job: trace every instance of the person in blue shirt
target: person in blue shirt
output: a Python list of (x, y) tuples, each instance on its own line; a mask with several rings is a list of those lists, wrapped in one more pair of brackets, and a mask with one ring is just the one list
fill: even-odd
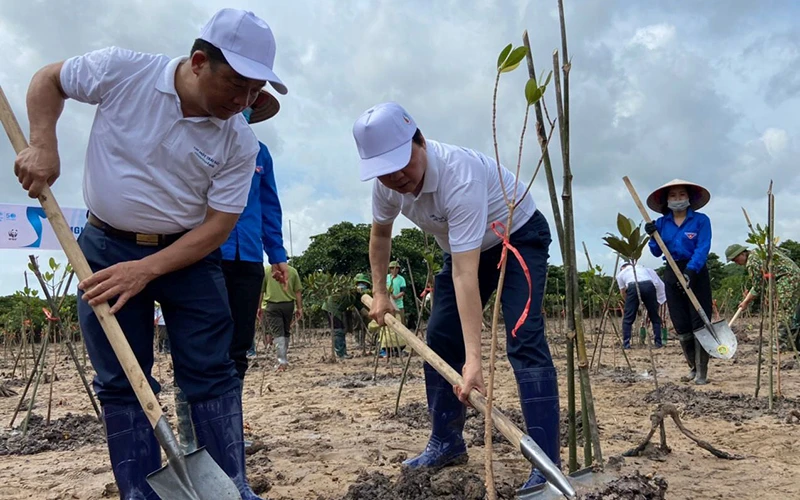
[[(247, 352), (254, 340), (257, 313), (260, 307), (260, 296), (265, 275), (262, 255), (266, 253), (271, 266), (273, 278), (284, 284), (288, 278), (287, 254), (283, 245), (282, 230), (282, 212), (274, 175), (272, 158), (266, 145), (259, 141), (260, 150), (257, 156), (247, 203), (229, 237), (221, 247), (222, 257), (222, 268), (234, 325), (234, 332), (228, 355), (234, 362), (240, 382), (240, 392), (248, 365)], [(179, 438), (184, 452), (188, 453), (197, 448), (194, 431), (189, 414), (189, 405), (181, 390), (176, 388), (175, 399)], [(280, 105), (276, 98), (263, 89), (253, 105), (241, 112), (250, 125), (269, 119), (279, 111)]]
[[(273, 162), (267, 146), (259, 141), (260, 150), (258, 154), (247, 203), (228, 239), (222, 246), (222, 267), (229, 298), (231, 311), (234, 322), (234, 334), (230, 349), (230, 357), (234, 361), (239, 378), (243, 381), (248, 365), (247, 351), (253, 346), (257, 313), (260, 307), (260, 298), (264, 276), (263, 254), (266, 253), (274, 278), (284, 285), (288, 280), (287, 254), (283, 245), (282, 228), (282, 212), (273, 170)], [(251, 125), (269, 119), (279, 111), (280, 107), (276, 98), (263, 90), (255, 104), (242, 113)]]
[[(658, 231), (666, 246), (707, 316), (712, 317), (712, 293), (707, 262), (712, 236), (710, 219), (704, 214), (697, 211), (710, 201), (710, 192), (701, 186), (684, 180), (676, 179), (655, 190), (647, 199), (648, 207), (663, 215), (656, 220), (645, 225), (645, 231), (650, 235)], [(704, 323), (693, 306), (671, 267), (667, 265), (663, 279), (665, 285), (668, 308), (674, 328), (691, 371), (682, 381), (693, 381), (699, 385), (706, 384), (709, 356), (695, 338), (693, 332), (703, 327)], [(662, 252), (655, 239), (651, 239), (648, 246), (655, 257), (662, 257)]]

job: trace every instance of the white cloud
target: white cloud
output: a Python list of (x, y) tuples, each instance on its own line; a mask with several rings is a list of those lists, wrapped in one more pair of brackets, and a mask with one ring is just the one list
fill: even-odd
[(769, 155), (774, 158), (780, 155), (786, 150), (789, 143), (789, 138), (788, 133), (784, 130), (776, 128), (767, 128), (761, 136), (761, 140), (764, 144)]
[(650, 50), (653, 50), (661, 48), (668, 44), (674, 39), (676, 30), (673, 25), (663, 23), (639, 28), (629, 42), (634, 45), (640, 45), (645, 47)]

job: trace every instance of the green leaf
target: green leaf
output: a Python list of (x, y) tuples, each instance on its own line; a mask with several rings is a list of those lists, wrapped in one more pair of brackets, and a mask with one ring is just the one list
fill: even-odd
[(49, 260), (49, 267), (53, 270), (57, 269), (55, 260), (52, 256)]
[(32, 292), (32, 296), (36, 297), (37, 295), (38, 297), (38, 290), (33, 290)]
[(35, 268), (32, 262), (28, 262), (27, 266), (29, 267), (27, 268), (33, 272), (35, 272)]
[(498, 71), (502, 70), (504, 62), (505, 62), (512, 48), (512, 44), (508, 44), (501, 52), (498, 58), (497, 65), (497, 67)]
[(51, 281), (53, 278), (53, 273), (49, 272), (46, 272), (44, 275), (45, 282), (46, 281)]
[(550, 71), (544, 83), (540, 85), (543, 87), (546, 87), (549, 83), (551, 80), (551, 78), (553, 73), (554, 72)]
[(502, 65), (500, 69), (503, 73), (512, 71), (518, 67), (521, 62), (525, 57), (527, 53), (527, 47), (521, 46), (516, 48), (510, 53), (508, 57)]
[(636, 227), (632, 232), (630, 236), (630, 241), (634, 246), (634, 248), (639, 245), (641, 241), (640, 232), (640, 228)]
[(535, 104), (542, 96), (544, 89), (543, 87), (539, 87), (534, 78), (530, 78), (526, 84), (525, 89), (525, 95), (528, 107)]
[(626, 239), (630, 237), (631, 233), (631, 226), (629, 222), (629, 219), (620, 213), (618, 213), (617, 222), (617, 227), (621, 235)]
[(23, 289), (24, 296), (25, 295), (29, 295), (31, 290), (30, 289), (28, 286), (25, 286)]

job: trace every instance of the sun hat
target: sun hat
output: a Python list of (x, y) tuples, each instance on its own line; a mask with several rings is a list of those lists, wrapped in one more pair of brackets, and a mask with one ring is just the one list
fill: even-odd
[(650, 209), (662, 214), (667, 214), (669, 211), (667, 203), (667, 195), (670, 188), (676, 186), (685, 186), (689, 192), (690, 206), (693, 210), (697, 210), (706, 205), (709, 201), (711, 196), (709, 191), (701, 185), (680, 179), (673, 179), (673, 180), (659, 187), (650, 194), (647, 199), (647, 204)]
[(406, 167), (410, 160), (412, 148), (412, 140), (417, 128), (416, 123), (402, 106), (394, 102), (385, 102), (372, 107), (363, 113), (356, 121), (353, 127), (353, 134), (361, 160), (360, 165), (360, 180), (365, 181), (396, 172)]

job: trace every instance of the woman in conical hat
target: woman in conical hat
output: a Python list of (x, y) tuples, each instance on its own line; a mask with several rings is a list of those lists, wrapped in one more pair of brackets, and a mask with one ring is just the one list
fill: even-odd
[[(663, 216), (645, 225), (646, 232), (650, 235), (657, 231), (707, 315), (712, 317), (712, 295), (708, 269), (706, 264), (711, 244), (712, 232), (709, 217), (697, 211), (710, 201), (710, 192), (700, 185), (680, 179), (675, 179), (654, 190), (647, 198), (647, 206)], [(696, 384), (706, 384), (709, 356), (695, 339), (693, 333), (704, 325), (670, 266), (666, 267), (664, 279), (669, 312), (687, 362), (691, 369), (690, 373), (680, 380), (687, 381), (694, 380)], [(662, 252), (655, 239), (650, 239), (649, 246), (652, 254), (657, 257), (662, 256)]]

